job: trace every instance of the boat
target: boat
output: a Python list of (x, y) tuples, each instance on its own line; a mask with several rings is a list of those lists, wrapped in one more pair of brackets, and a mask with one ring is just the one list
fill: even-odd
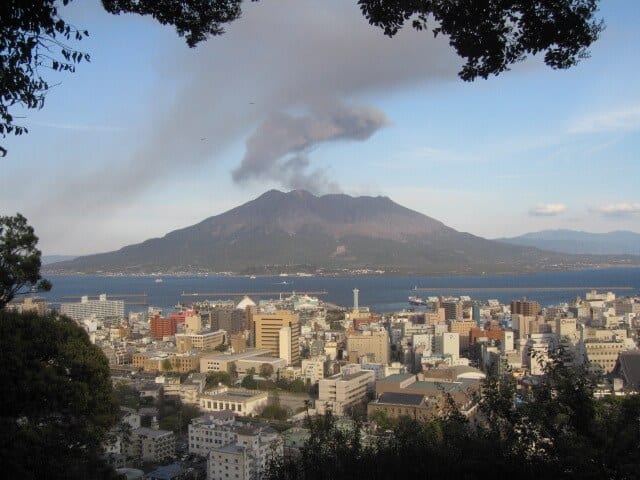
[(158, 279), (155, 279), (155, 283), (161, 283), (164, 281), (160, 278), (156, 278)]
[(427, 306), (428, 302), (425, 300), (417, 296), (409, 296), (408, 298), (409, 302), (411, 305), (422, 306)]

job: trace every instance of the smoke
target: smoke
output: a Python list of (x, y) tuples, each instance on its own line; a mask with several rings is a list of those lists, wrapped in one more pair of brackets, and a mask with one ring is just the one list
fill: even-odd
[(385, 113), (371, 107), (350, 107), (338, 105), (329, 110), (313, 112), (305, 116), (295, 116), (284, 113), (275, 113), (268, 117), (253, 133), (246, 142), (246, 153), (241, 163), (233, 172), (233, 180), (240, 183), (254, 179), (267, 178), (278, 181), (289, 188), (301, 188), (317, 193), (329, 190), (334, 191), (339, 190), (338, 185), (326, 178), (326, 173), (319, 170), (309, 171), (310, 161), (307, 153), (319, 144), (342, 140), (365, 140), (388, 123)]
[(150, 106), (149, 135), (131, 156), (65, 179), (66, 183), (42, 203), (42, 212), (64, 211), (70, 216), (100, 214), (119, 206), (130, 205), (136, 196), (185, 172), (194, 172), (214, 162), (228, 161), (229, 152), (245, 141), (245, 152), (231, 172), (233, 180), (241, 184), (257, 181), (295, 188), (306, 188), (318, 193), (341, 190), (327, 170), (313, 165), (312, 150), (333, 142), (366, 140), (388, 123), (386, 114), (366, 103), (410, 86), (454, 80), (460, 63), (444, 39), (406, 29), (391, 40), (365, 20), (354, 1), (332, 0), (266, 0), (257, 3), (245, 2), (243, 18), (227, 27), (227, 33), (189, 50), (176, 38), (160, 69), (155, 106)]

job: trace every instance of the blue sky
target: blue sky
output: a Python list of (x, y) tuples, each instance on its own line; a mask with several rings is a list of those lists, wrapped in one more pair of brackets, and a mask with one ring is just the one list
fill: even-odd
[[(4, 139), (9, 151), (0, 174), (1, 214), (24, 213), (36, 229), (44, 254), (83, 254), (114, 249), (186, 226), (250, 200), (270, 188), (288, 189), (299, 186), (358, 195), (384, 195), (460, 230), (491, 238), (550, 228), (567, 228), (598, 232), (627, 229), (640, 232), (640, 161), (640, 68), (638, 64), (640, 5), (631, 1), (603, 1), (600, 14), (607, 26), (588, 59), (568, 71), (551, 71), (536, 57), (497, 77), (465, 84), (455, 76), (461, 62), (443, 40), (434, 40), (430, 34), (407, 31), (390, 40), (365, 22), (353, 2), (309, 0), (267, 0), (246, 6), (243, 18), (227, 28), (227, 33), (190, 50), (172, 29), (136, 16), (109, 16), (96, 2), (82, 1), (64, 10), (65, 16), (92, 34), (78, 46), (92, 55), (91, 64), (81, 64), (75, 74), (57, 75), (43, 110), (26, 112), (22, 123), (30, 128), (29, 136)], [(283, 141), (302, 156), (278, 157), (281, 147), (271, 141), (284, 124), (295, 130)], [(335, 131), (336, 118), (358, 121), (368, 119), (367, 131)], [(296, 143), (299, 136), (319, 135), (316, 143)]]

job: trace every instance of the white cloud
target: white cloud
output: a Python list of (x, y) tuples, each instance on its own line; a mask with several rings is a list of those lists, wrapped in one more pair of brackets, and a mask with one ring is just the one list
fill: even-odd
[(640, 129), (640, 105), (623, 108), (590, 114), (574, 121), (569, 127), (569, 133), (578, 134), (583, 134), (607, 132), (631, 131)]
[(640, 203), (618, 203), (614, 204), (610, 204), (592, 208), (590, 209), (593, 213), (597, 213), (606, 216), (625, 216), (640, 213)]
[(529, 214), (535, 216), (555, 216), (561, 214), (567, 210), (567, 206), (563, 204), (554, 203), (556, 204), (539, 204), (529, 210)]

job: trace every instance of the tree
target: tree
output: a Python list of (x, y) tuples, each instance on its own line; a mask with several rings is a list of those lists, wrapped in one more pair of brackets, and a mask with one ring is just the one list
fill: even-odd
[[(448, 35), (450, 44), (466, 62), (460, 74), (461, 79), (467, 80), (499, 74), (529, 55), (544, 54), (545, 63), (553, 68), (569, 68), (588, 55), (588, 49), (603, 29), (603, 23), (594, 18), (599, 0), (358, 0), (362, 13), (372, 25), (382, 28), (387, 36), (394, 36), (408, 20), (416, 30), (427, 30), (431, 21), (433, 35)], [(40, 70), (48, 69), (58, 72), (73, 72), (79, 62), (91, 60), (89, 54), (78, 50), (68, 43), (88, 37), (89, 32), (68, 24), (59, 14), (58, 7), (69, 4), (72, 0), (5, 0), (0, 5), (0, 135), (28, 133), (26, 128), (15, 123), (10, 109), (17, 107), (28, 109), (41, 109), (50, 84)], [(105, 10), (113, 14), (131, 13), (150, 16), (162, 24), (175, 26), (178, 35), (184, 37), (188, 46), (193, 47), (212, 36), (224, 34), (224, 25), (241, 17), (241, 0), (101, 0)], [(6, 150), (0, 146), (0, 155), (6, 154)]]
[(170, 359), (168, 358), (164, 358), (161, 363), (161, 367), (163, 371), (168, 371), (172, 369), (172, 365)]
[(108, 362), (100, 349), (91, 343), (86, 332), (70, 319), (54, 315), (42, 316), (33, 313), (21, 314), (0, 310), (0, 381), (3, 386), (3, 394), (0, 398), (0, 459), (5, 477), (26, 479), (45, 478), (58, 479), (115, 478), (114, 473), (100, 458), (103, 442), (107, 439), (108, 431), (117, 421), (118, 405), (112, 390)]
[(257, 389), (258, 384), (254, 377), (255, 373), (255, 369), (253, 368), (249, 368), (246, 373), (246, 374), (242, 380), (241, 383), (242, 388), (249, 389), (253, 389), (253, 390)]
[(228, 386), (232, 386), (232, 379), (229, 373), (225, 372), (211, 372), (207, 374), (206, 381), (206, 388), (210, 388), (217, 387), (221, 383)]
[(484, 78), (504, 72), (514, 63), (521, 61), (529, 55), (544, 54), (544, 63), (555, 69), (569, 68), (588, 56), (588, 49), (603, 29), (603, 22), (594, 18), (598, 5), (598, 0), (369, 0), (358, 0), (361, 10), (370, 23), (383, 29), (386, 35), (393, 36), (409, 21), (415, 30), (428, 30), (431, 22), (434, 36), (442, 34), (448, 36), (449, 43), (466, 62), (459, 75), (463, 80), (470, 81), (479, 77)]
[(273, 375), (274, 371), (274, 369), (272, 365), (267, 363), (264, 363), (260, 365), (259, 375), (264, 378), (268, 379)]
[[(564, 352), (556, 352), (546, 364), (544, 377), (528, 389), (518, 389), (509, 375), (490, 375), (484, 385), (479, 414), (473, 422), (463, 416), (451, 397), (447, 396), (440, 414), (424, 422), (403, 416), (386, 425), (391, 431), (376, 431), (376, 437), (367, 442), (361, 440), (359, 423), (354, 421), (351, 428), (338, 428), (332, 414), (308, 419), (310, 437), (295, 458), (277, 459), (272, 462), (266, 477), (270, 479), (296, 479), (357, 478), (380, 479), (392, 478), (400, 471), (409, 478), (423, 476), (428, 471), (428, 477), (435, 480), (455, 478), (478, 480), (487, 478), (554, 479), (636, 479), (640, 466), (638, 451), (640, 443), (640, 399), (636, 396), (595, 399), (592, 380), (583, 367), (568, 363)], [(384, 415), (375, 415), (378, 424), (384, 423)]]
[(41, 261), (41, 252), (36, 247), (38, 240), (33, 228), (27, 224), (26, 218), (19, 213), (14, 216), (0, 216), (0, 310), (17, 295), (26, 293), (33, 288), (39, 291), (48, 291), (51, 287), (50, 282), (41, 279), (40, 271)]

